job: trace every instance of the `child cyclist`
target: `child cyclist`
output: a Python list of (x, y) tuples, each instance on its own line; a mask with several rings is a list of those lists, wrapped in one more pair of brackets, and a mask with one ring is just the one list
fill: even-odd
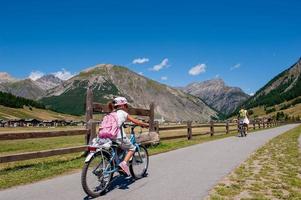
[(130, 173), (129, 168), (127, 163), (132, 157), (135, 151), (135, 147), (130, 141), (126, 135), (122, 126), (123, 123), (127, 121), (133, 122), (133, 123), (142, 127), (147, 127), (150, 125), (134, 118), (127, 113), (128, 107), (128, 103), (126, 99), (127, 98), (121, 97), (115, 97), (112, 102), (109, 103), (109, 108), (111, 112), (116, 112), (117, 114), (117, 118), (118, 126), (121, 128), (118, 133), (116, 138), (113, 138), (112, 141), (116, 142), (123, 150), (127, 150), (128, 152), (124, 159), (119, 165), (124, 172), (130, 177)]

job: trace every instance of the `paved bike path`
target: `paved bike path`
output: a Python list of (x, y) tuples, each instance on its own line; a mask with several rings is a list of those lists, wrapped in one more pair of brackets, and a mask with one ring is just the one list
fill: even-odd
[[(107, 194), (96, 199), (113, 200), (153, 200), (157, 199), (172, 200), (188, 200), (201, 199), (207, 195), (209, 190), (221, 179), (229, 173), (242, 162), (247, 159), (249, 155), (272, 138), (297, 126), (298, 125), (286, 125), (268, 130), (263, 130), (253, 134), (249, 134), (246, 138), (231, 137), (213, 141), (153, 156), (150, 157), (149, 175), (145, 178), (132, 182), (121, 177), (116, 178), (112, 183), (112, 186)], [(82, 190), (80, 182), (80, 173), (68, 175), (23, 186), (19, 186), (11, 189), (0, 191), (0, 199), (7, 200), (34, 200), (38, 199), (49, 200), (64, 200), (89, 199)]]

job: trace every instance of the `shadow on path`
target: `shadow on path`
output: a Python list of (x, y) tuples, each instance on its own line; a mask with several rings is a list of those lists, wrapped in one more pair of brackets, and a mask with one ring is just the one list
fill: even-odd
[[(125, 190), (130, 189), (129, 186), (130, 185), (136, 181), (135, 179), (131, 177), (127, 177), (122, 175), (117, 175), (116, 177), (115, 175), (111, 182), (109, 186), (105, 192), (105, 193), (99, 197), (104, 196), (108, 193), (116, 189), (118, 189)], [(94, 198), (87, 196), (82, 200), (87, 200), (94, 199)], [(148, 175), (144, 176), (147, 177), (147, 176)]]

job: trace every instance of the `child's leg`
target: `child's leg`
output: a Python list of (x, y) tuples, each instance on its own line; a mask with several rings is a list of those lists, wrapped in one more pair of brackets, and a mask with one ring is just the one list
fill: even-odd
[(134, 152), (135, 151), (129, 150), (123, 161), (125, 161), (127, 163), (132, 157), (134, 153)]
[(127, 155), (125, 156), (124, 161), (127, 162), (131, 159), (136, 149), (136, 147), (132, 144), (128, 138), (124, 138), (122, 144), (121, 143), (121, 148), (128, 151)]
[(128, 138), (124, 138), (120, 146), (123, 150), (127, 150), (128, 152), (124, 159), (119, 165), (127, 174), (128, 175), (130, 176), (130, 173), (129, 168), (127, 164), (128, 162), (132, 157), (135, 151), (136, 147), (132, 144)]

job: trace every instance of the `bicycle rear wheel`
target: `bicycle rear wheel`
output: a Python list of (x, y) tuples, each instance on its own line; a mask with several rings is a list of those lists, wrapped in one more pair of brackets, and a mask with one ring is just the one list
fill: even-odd
[(110, 182), (112, 178), (113, 173), (104, 173), (112, 168), (109, 157), (104, 155), (103, 155), (99, 152), (93, 156), (89, 162), (86, 162), (83, 168), (81, 178), (82, 186), (87, 195), (88, 195), (95, 198), (99, 196), (103, 193), (104, 193)]
[(138, 146), (140, 147), (137, 147), (132, 159), (130, 167), (130, 171), (132, 176), (137, 179), (141, 178), (145, 176), (147, 171), (149, 162), (149, 158), (147, 149), (143, 146)]

